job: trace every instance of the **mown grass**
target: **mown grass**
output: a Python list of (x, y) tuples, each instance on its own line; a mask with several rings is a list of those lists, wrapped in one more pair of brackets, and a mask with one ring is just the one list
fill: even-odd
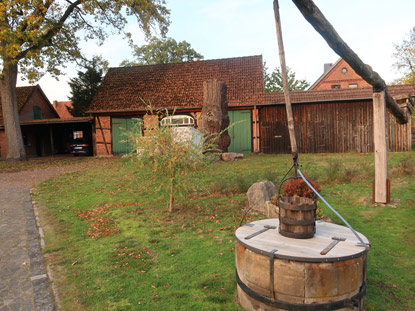
[[(59, 294), (61, 310), (241, 310), (236, 301), (236, 285), (234, 273), (234, 231), (238, 226), (247, 205), (246, 190), (254, 182), (266, 179), (277, 183), (291, 166), (289, 155), (248, 155), (245, 160), (231, 163), (216, 162), (200, 175), (194, 182), (200, 190), (176, 201), (175, 211), (169, 215), (163, 194), (154, 192), (149, 184), (136, 173), (133, 164), (123, 159), (113, 159), (82, 171), (44, 182), (36, 189), (35, 198), (41, 205), (42, 220), (46, 234), (45, 255), (54, 273)], [(366, 310), (415, 310), (415, 304), (415, 242), (415, 153), (391, 153), (389, 162), (392, 182), (392, 203), (386, 206), (372, 204), (373, 155), (348, 153), (336, 155), (301, 155), (302, 170), (311, 178), (322, 185), (322, 194), (356, 229), (366, 235), (372, 243), (368, 261), (368, 282)], [(325, 214), (336, 222), (336, 217), (320, 202)], [(248, 220), (262, 218), (262, 215), (248, 215)]]

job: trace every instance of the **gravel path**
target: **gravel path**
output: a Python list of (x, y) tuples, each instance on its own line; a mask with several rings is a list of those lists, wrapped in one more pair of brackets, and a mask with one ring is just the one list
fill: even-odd
[(54, 305), (51, 293), (50, 284), (45, 268), (39, 242), (39, 233), (31, 201), (30, 189), (40, 182), (67, 172), (78, 171), (83, 166), (76, 164), (50, 168), (40, 170), (0, 173), (0, 311), (24, 311), (28, 310), (39, 311), (45, 311), (54, 310)]

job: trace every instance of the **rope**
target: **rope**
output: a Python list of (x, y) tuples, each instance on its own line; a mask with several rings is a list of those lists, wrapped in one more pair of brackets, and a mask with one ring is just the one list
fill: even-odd
[(299, 168), (297, 168), (297, 170), (301, 177), (306, 183), (321, 200), (338, 216), (347, 226), (350, 229), (360, 242), (362, 247), (363, 246), (366, 248), (368, 248), (367, 244), (365, 243), (364, 242), (354, 229), (351, 226), (334, 208), (320, 195), (312, 185), (305, 177)]

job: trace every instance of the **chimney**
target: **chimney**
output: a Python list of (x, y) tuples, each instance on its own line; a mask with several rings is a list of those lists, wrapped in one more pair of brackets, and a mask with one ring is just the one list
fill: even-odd
[(324, 73), (328, 72), (332, 67), (333, 65), (333, 63), (325, 63), (324, 66)]

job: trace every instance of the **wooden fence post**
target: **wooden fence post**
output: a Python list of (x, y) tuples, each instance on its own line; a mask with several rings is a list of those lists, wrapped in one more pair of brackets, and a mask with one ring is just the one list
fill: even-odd
[(374, 203), (388, 203), (389, 196), (388, 177), (388, 154), (387, 145), (386, 122), (386, 111), (385, 92), (373, 92), (373, 120), (374, 124), (373, 128), (374, 140), (375, 172), (374, 190)]

